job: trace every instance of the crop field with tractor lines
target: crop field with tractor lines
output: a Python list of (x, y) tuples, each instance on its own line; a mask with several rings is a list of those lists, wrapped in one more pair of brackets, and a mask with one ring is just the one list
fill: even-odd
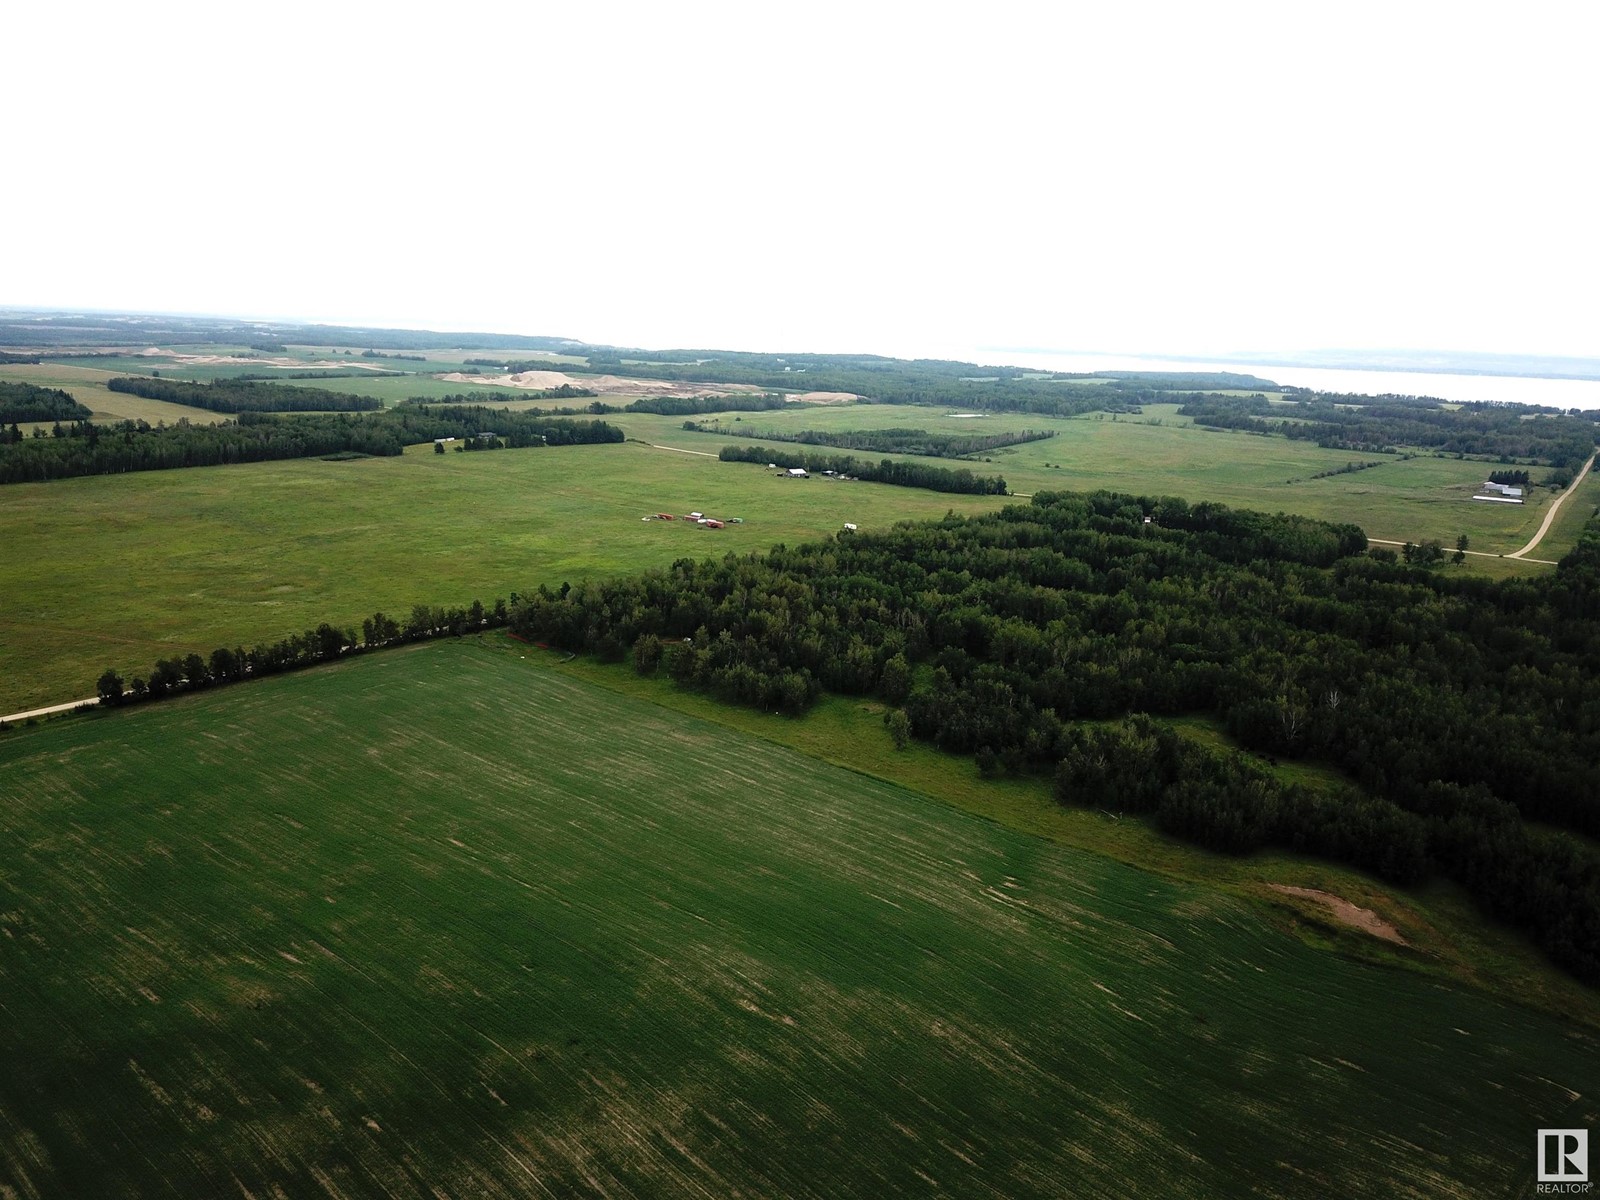
[(1513, 1194), (1532, 1179), (1534, 1129), (1594, 1124), (1600, 1048), (1591, 1032), (1423, 975), (1314, 950), (1235, 897), (1065, 848), (946, 807), (906, 789), (563, 672), (546, 656), (491, 637), (420, 646), (142, 708), (13, 731), (0, 738), (0, 826), (11, 850), (0, 873), (1, 1182), (10, 1194), (566, 1195), (877, 1196), (892, 1192), (1008, 1197), (1117, 1194), (1398, 1197)]

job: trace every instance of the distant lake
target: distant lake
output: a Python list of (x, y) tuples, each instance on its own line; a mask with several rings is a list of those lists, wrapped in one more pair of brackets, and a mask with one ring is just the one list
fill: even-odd
[(1091, 372), (1108, 370), (1229, 372), (1251, 374), (1287, 385), (1334, 392), (1374, 395), (1387, 393), (1430, 396), (1452, 401), (1495, 401), (1547, 405), (1561, 408), (1600, 409), (1600, 381), (1399, 371), (1355, 370), (1204, 361), (1185, 361), (1091, 354), (978, 351), (961, 356), (977, 362), (1002, 362), (1006, 365), (1073, 372)]

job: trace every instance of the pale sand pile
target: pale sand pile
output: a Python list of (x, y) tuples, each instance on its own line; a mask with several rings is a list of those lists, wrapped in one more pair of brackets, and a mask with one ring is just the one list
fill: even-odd
[(784, 396), (787, 401), (827, 405), (832, 404), (846, 404), (856, 402), (860, 397), (853, 393), (837, 392), (814, 391), (803, 393), (788, 393)]
[(1363, 908), (1333, 894), (1320, 890), (1277, 884), (1271, 884), (1274, 891), (1311, 900), (1328, 909), (1332, 916), (1341, 923), (1402, 946), (1409, 945), (1396, 928), (1369, 909)]
[(281, 357), (244, 357), (229, 355), (202, 355), (184, 354), (157, 348), (148, 348), (138, 352), (138, 356), (164, 358), (181, 365), (213, 366), (218, 365), (244, 365), (286, 369), (363, 369), (371, 371), (383, 371), (390, 368), (369, 361), (341, 360), (310, 361)]
[(508, 375), (482, 376), (453, 373), (439, 376), (444, 381), (469, 385), (502, 386), (530, 390), (543, 390), (568, 385), (585, 388), (601, 394), (649, 397), (751, 394), (753, 389), (715, 384), (628, 378), (611, 375), (571, 375), (564, 372), (547, 370), (531, 370)]

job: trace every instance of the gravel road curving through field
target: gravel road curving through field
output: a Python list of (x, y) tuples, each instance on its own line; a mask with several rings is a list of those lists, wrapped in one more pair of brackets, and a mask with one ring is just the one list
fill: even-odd
[(1572, 482), (1552, 503), (1546, 513), (1540, 528), (1531, 540), (1524, 547), (1506, 556), (1512, 558), (1521, 558), (1537, 547), (1550, 528), (1559, 509), (1581, 484), (1595, 462), (1596, 454), (1592, 455)]

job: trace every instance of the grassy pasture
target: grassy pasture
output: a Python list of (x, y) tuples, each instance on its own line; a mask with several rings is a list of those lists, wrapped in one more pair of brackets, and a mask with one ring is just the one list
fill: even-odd
[(0, 824), (12, 849), (0, 882), (6, 1072), (0, 1075), (0, 1182), (21, 1194), (443, 1194), (1105, 1196), (1127, 1188), (1173, 1196), (1354, 1197), (1509, 1195), (1531, 1181), (1533, 1129), (1594, 1124), (1600, 1046), (1561, 1022), (1423, 977), (1316, 951), (1233, 898), (1068, 850), (928, 802), (914, 793), (603, 689), (528, 659), (468, 643), (421, 647), (125, 713), (19, 731), (0, 740)]
[[(439, 455), (420, 447), (401, 457), (338, 463), (306, 460), (107, 476), (8, 486), (0, 491), (0, 541), (12, 549), (0, 562), (0, 714), (90, 695), (103, 668), (146, 676), (155, 658), (279, 638), (325, 621), (354, 626), (375, 610), (408, 612), (412, 603), (461, 604), (570, 580), (669, 565), (673, 560), (817, 539), (851, 520), (869, 529), (903, 519), (992, 510), (1003, 498), (954, 496), (875, 484), (783, 480), (761, 470), (633, 444)], [(744, 524), (713, 532), (686, 522), (643, 522), (645, 514), (695, 510), (746, 518)]]
[[(1541, 492), (1526, 506), (1475, 503), (1469, 499), (1490, 468), (1483, 463), (1428, 457), (1409, 459), (1322, 449), (1312, 444), (1238, 432), (1205, 430), (1176, 415), (1176, 405), (1148, 405), (1138, 417), (1092, 414), (1064, 420), (1027, 414), (992, 414), (974, 418), (954, 417), (943, 410), (881, 405), (799, 406), (778, 412), (744, 414), (738, 427), (793, 432), (808, 429), (835, 431), (903, 426), (939, 432), (976, 434), (1027, 429), (1055, 430), (1057, 437), (990, 452), (988, 462), (950, 464), (1004, 476), (1013, 491), (1110, 489), (1138, 494), (1163, 494), (1360, 524), (1373, 537), (1418, 541), (1435, 538), (1451, 546), (1463, 531), (1477, 550), (1517, 550), (1537, 528), (1551, 493)], [(683, 419), (639, 415), (609, 418), (636, 436), (714, 452), (733, 438), (683, 431)], [(1310, 477), (1357, 460), (1384, 459), (1382, 467), (1317, 479)], [(732, 416), (723, 414), (723, 426), (733, 426)]]
[[(1407, 460), (1329, 450), (1280, 438), (1203, 429), (1176, 415), (1177, 405), (1146, 405), (1141, 416), (1092, 414), (1068, 420), (1016, 413), (960, 418), (942, 409), (883, 405), (809, 405), (746, 415), (741, 426), (790, 432), (912, 426), (950, 433), (1043, 429), (1056, 431), (1056, 438), (998, 450), (970, 466), (974, 471), (1003, 474), (1013, 491), (1025, 494), (1044, 489), (1087, 490), (1098, 488), (1179, 496), (1360, 524), (1372, 537), (1417, 542), (1434, 537), (1449, 546), (1464, 532), (1475, 550), (1504, 553), (1521, 547), (1537, 528), (1553, 494), (1540, 488), (1526, 506), (1479, 503), (1469, 499), (1489, 468), (1482, 463), (1424, 456)], [(66, 387), (103, 417), (216, 421), (216, 413), (111, 393), (102, 385), (114, 372), (49, 364), (0, 369), (0, 377)], [(390, 405), (411, 397), (433, 398), (476, 390), (505, 395), (504, 405), (519, 410), (573, 402), (520, 400), (517, 389), (410, 376), (297, 380), (296, 384), (375, 397)], [(608, 418), (639, 439), (715, 453), (730, 437), (683, 431), (683, 418), (630, 414)], [(1498, 575), (1528, 571), (1530, 567), (1478, 559), (1466, 569)], [(1358, 459), (1382, 459), (1384, 465), (1362, 472), (1312, 478)], [(1568, 513), (1565, 540), (1551, 545), (1569, 549), (1577, 527)], [(722, 414), (724, 425), (734, 425), (732, 414)], [(612, 403), (627, 403), (628, 397), (610, 396)], [(1556, 558), (1542, 549), (1535, 557)]]

